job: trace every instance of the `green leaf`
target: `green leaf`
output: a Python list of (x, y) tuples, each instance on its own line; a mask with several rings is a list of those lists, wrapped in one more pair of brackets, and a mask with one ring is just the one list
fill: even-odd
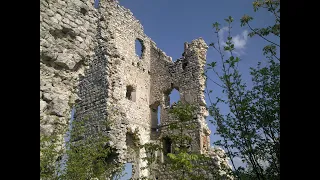
[(224, 46), (224, 51), (229, 51), (230, 49), (230, 47), (226, 46)]
[(230, 16), (228, 17), (229, 21), (229, 22), (233, 22), (233, 18)]
[(213, 25), (214, 28), (219, 29), (220, 24), (217, 22), (216, 21)]
[(253, 20), (253, 18), (247, 15), (245, 15), (240, 19), (241, 25), (241, 27), (246, 25), (249, 21)]

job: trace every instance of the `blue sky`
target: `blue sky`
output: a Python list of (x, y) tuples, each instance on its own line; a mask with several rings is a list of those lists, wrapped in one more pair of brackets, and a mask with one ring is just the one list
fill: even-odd
[[(248, 29), (244, 27), (240, 27), (240, 18), (245, 14), (253, 16), (256, 20), (251, 23), (252, 27), (264, 27), (274, 22), (274, 17), (268, 12), (264, 10), (254, 13), (252, 6), (253, 0), (165, 0), (119, 0), (121, 5), (131, 10), (136, 18), (140, 21), (144, 28), (144, 32), (156, 42), (157, 46), (165, 52), (175, 60), (181, 57), (184, 42), (190, 42), (194, 39), (201, 37), (209, 44), (217, 41), (216, 36), (211, 25), (215, 22), (219, 22), (223, 26), (227, 25), (223, 20), (229, 16), (233, 16), (234, 20), (233, 26), (231, 34), (236, 41), (235, 46), (241, 59), (239, 66), (241, 72), (248, 86), (250, 87), (249, 67), (256, 67), (258, 61), (262, 61), (265, 59), (261, 50), (267, 43), (260, 38), (256, 37), (251, 38), (247, 37)], [(207, 54), (207, 63), (214, 61), (220, 61), (218, 54), (210, 47)], [(224, 97), (220, 88), (212, 83), (208, 83), (208, 88), (213, 90), (213, 94), (212, 98), (215, 96)], [(214, 135), (215, 128), (211, 123), (207, 123), (212, 132), (210, 137), (212, 142), (220, 138)], [(175, 101), (178, 100), (178, 93), (172, 93), (171, 100)], [(228, 108), (222, 107), (222, 112), (228, 112)], [(244, 165), (238, 160), (236, 160), (238, 165)], [(221, 35), (226, 38), (225, 30)], [(271, 37), (270, 40), (277, 41)], [(206, 95), (206, 100), (208, 104), (208, 98)]]

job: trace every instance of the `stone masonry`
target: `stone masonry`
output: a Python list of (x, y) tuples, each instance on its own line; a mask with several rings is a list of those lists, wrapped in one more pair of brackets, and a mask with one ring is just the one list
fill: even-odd
[[(200, 38), (184, 44), (185, 48), (182, 57), (175, 62), (156, 46), (155, 42), (144, 34), (142, 25), (136, 20), (131, 12), (123, 7), (116, 0), (105, 0), (101, 2), (99, 8), (95, 9), (93, 0), (40, 0), (40, 133), (49, 135), (68, 126), (72, 107), (76, 108), (75, 121), (77, 121), (89, 116), (88, 132), (93, 133), (98, 131), (106, 133), (112, 139), (109, 143), (118, 153), (117, 161), (122, 163), (131, 162), (133, 166), (133, 179), (148, 175), (148, 171), (139, 169), (147, 164), (140, 159), (146, 155), (144, 150), (134, 151), (134, 144), (132, 140), (134, 135), (138, 137), (138, 144), (148, 143), (162, 136), (158, 130), (157, 107), (161, 106), (160, 125), (166, 124), (169, 120), (168, 110), (170, 106), (169, 101), (169, 94), (174, 89), (179, 90), (181, 101), (197, 105), (197, 112), (198, 132), (194, 134), (193, 150), (203, 153), (211, 152), (209, 139), (210, 131), (207, 126), (205, 119), (207, 115), (206, 105), (204, 97), (205, 81), (203, 74), (206, 61), (206, 52), (208, 48), (204, 40)], [(135, 40), (139, 40), (144, 48), (140, 58), (135, 52)], [(109, 127), (105, 126), (107, 119), (112, 119), (114, 123)], [(61, 132), (61, 146), (63, 140)]]

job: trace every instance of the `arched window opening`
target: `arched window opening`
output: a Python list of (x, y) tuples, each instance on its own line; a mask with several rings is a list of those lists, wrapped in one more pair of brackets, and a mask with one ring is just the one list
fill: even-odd
[(168, 107), (170, 107), (175, 104), (180, 100), (180, 94), (178, 90), (174, 88), (171, 92), (169, 92), (165, 93), (165, 105)]
[(143, 55), (145, 48), (142, 40), (140, 39), (136, 39), (135, 42), (135, 51), (137, 56), (141, 59), (143, 56)]
[(157, 102), (150, 106), (151, 114), (151, 129), (155, 131), (156, 131), (160, 130), (158, 128), (161, 123), (161, 107), (159, 103), (160, 102)]

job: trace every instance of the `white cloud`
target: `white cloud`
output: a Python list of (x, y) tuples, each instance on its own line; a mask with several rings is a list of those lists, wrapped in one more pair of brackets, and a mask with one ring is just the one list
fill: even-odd
[(219, 39), (222, 47), (223, 46), (225, 45), (225, 40), (223, 40), (227, 37), (225, 37), (225, 33), (228, 31), (228, 27), (225, 27), (221, 28), (218, 34), (219, 34)]
[[(238, 34), (232, 37), (232, 43), (233, 43), (235, 48), (234, 53), (239, 56), (245, 54), (246, 45), (248, 40), (248, 32), (249, 31), (245, 30), (240, 34)], [(227, 39), (228, 27), (224, 27), (220, 29), (219, 34), (219, 39), (221, 47), (225, 46), (226, 45), (225, 41), (226, 37)]]
[(232, 40), (232, 41), (234, 44), (235, 49), (242, 49), (240, 50), (244, 49), (247, 42), (248, 36), (248, 31), (246, 30), (244, 30), (241, 34), (240, 36), (239, 34), (233, 37)]

